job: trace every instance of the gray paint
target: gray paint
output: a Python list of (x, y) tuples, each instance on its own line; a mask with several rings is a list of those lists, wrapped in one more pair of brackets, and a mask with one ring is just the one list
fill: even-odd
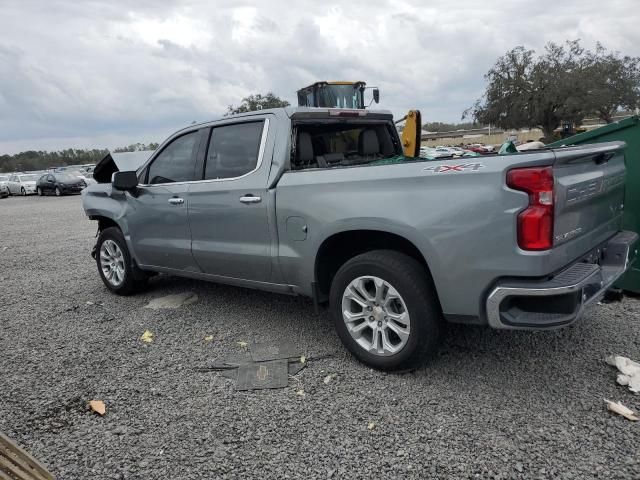
[[(543, 277), (564, 268), (620, 230), (623, 184), (606, 180), (624, 174), (624, 161), (619, 143), (562, 149), (437, 161), (424, 161), (391, 165), (288, 171), (291, 142), (291, 115), (318, 115), (323, 109), (286, 108), (253, 112), (186, 128), (170, 137), (147, 163), (153, 159), (171, 139), (188, 131), (249, 119), (270, 119), (259, 167), (253, 173), (234, 180), (189, 182), (162, 186), (142, 186), (138, 197), (111, 191), (110, 184), (94, 185), (83, 191), (83, 206), (90, 217), (104, 216), (115, 220), (123, 231), (133, 255), (143, 268), (255, 288), (312, 296), (316, 255), (323, 242), (340, 231), (373, 230), (400, 235), (418, 248), (430, 268), (445, 315), (483, 316), (483, 303), (491, 286), (504, 277)], [(517, 247), (516, 214), (528, 205), (528, 195), (505, 187), (506, 171), (515, 167), (550, 165), (556, 163), (556, 233), (580, 231), (558, 241), (551, 251), (525, 252)], [(595, 181), (608, 185), (605, 192), (568, 204), (569, 189)], [(595, 166), (592, 156), (605, 152), (615, 156), (603, 165)], [(179, 206), (169, 206), (166, 199), (178, 190), (185, 203)], [(262, 198), (259, 204), (241, 204), (238, 199), (248, 193)], [(482, 167), (444, 171), (445, 167), (478, 162)], [(377, 117), (393, 120), (389, 112), (370, 112)], [(159, 204), (157, 212), (151, 212), (154, 201)], [(191, 235), (186, 235), (188, 223)]]

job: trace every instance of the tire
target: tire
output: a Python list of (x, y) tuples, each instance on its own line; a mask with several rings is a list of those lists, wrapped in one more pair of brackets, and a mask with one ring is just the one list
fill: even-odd
[(43, 193), (40, 187), (37, 187), (37, 195), (39, 196), (43, 196)]
[[(348, 261), (338, 270), (331, 284), (330, 297), (330, 309), (338, 336), (353, 355), (364, 363), (376, 369), (387, 371), (410, 371), (422, 365), (437, 351), (444, 329), (444, 323), (433, 282), (429, 274), (421, 264), (407, 255), (391, 250), (376, 250), (356, 256)], [(383, 285), (382, 292), (386, 289), (387, 303), (373, 303), (372, 312), (367, 311), (369, 302), (357, 302), (349, 299), (346, 289), (351, 285), (359, 284), (358, 291), (365, 289), (370, 298), (377, 291), (376, 282)], [(361, 322), (350, 322), (348, 326), (342, 311), (349, 311), (356, 316), (360, 316), (360, 307), (366, 318)], [(374, 331), (376, 327), (380, 329), (376, 336), (377, 352), (372, 353), (374, 345)], [(403, 323), (394, 321), (391, 315), (404, 319)], [(382, 347), (384, 338), (392, 348)], [(350, 333), (350, 329), (361, 330), (360, 334)], [(403, 316), (402, 312), (408, 314), (409, 324)], [(401, 338), (396, 332), (401, 332), (405, 338)], [(357, 295), (361, 301), (365, 298), (361, 295)]]
[(26, 195), (26, 191), (23, 186), (21, 189), (21, 194), (22, 196), (26, 196), (27, 194)]
[(62, 192), (59, 187), (56, 186), (55, 189), (55, 195), (59, 197), (62, 196)]
[[(130, 295), (140, 290), (146, 283), (148, 277), (145, 272), (139, 269), (132, 260), (123, 235), (119, 228), (115, 227), (110, 227), (100, 232), (96, 246), (96, 262), (99, 274), (106, 287), (113, 292), (119, 295)], [(122, 276), (110, 277), (107, 276), (107, 264), (110, 260), (109, 256), (114, 250), (113, 245), (117, 246), (116, 255), (111, 255), (111, 259), (118, 258), (118, 250), (121, 255), (121, 261), (111, 261), (117, 265), (117, 271)], [(105, 246), (105, 250), (103, 253), (103, 246)], [(112, 273), (116, 276), (116, 271)]]

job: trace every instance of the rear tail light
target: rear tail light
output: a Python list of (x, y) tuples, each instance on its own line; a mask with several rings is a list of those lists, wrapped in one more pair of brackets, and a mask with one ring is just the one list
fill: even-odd
[(529, 197), (529, 206), (517, 216), (517, 228), (518, 244), (521, 249), (538, 251), (552, 248), (553, 242), (554, 202), (554, 180), (552, 167), (530, 167), (510, 170), (507, 174), (507, 184), (510, 188), (528, 193)]

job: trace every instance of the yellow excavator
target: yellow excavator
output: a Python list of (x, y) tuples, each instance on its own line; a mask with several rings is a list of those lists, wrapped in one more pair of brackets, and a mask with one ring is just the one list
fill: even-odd
[[(380, 93), (378, 87), (367, 87), (365, 81), (319, 81), (297, 91), (298, 105), (302, 107), (365, 109), (374, 102), (379, 104)], [(419, 110), (411, 110), (402, 118), (394, 123), (398, 124), (404, 122), (404, 127), (401, 134), (401, 139), (404, 155), (408, 157), (419, 157), (421, 141), (421, 115)], [(372, 99), (369, 105), (365, 105), (364, 95), (365, 89), (372, 89)]]

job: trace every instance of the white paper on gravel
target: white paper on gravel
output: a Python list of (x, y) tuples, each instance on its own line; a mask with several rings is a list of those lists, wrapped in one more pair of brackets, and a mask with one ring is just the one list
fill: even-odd
[(182, 306), (193, 304), (198, 300), (197, 294), (190, 292), (184, 292), (186, 293), (173, 294), (153, 299), (144, 307), (156, 310), (159, 309), (176, 309)]
[(640, 363), (634, 361), (624, 356), (608, 356), (606, 361), (609, 365), (614, 366), (618, 369), (619, 373), (616, 380), (618, 384), (628, 387), (631, 392), (636, 393), (640, 393)]

